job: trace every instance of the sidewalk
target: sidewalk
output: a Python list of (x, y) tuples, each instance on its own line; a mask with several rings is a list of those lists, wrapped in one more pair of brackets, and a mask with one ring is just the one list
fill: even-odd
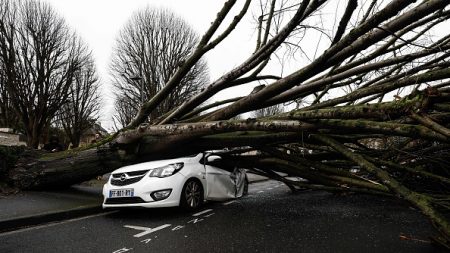
[(44, 191), (27, 191), (21, 192), (15, 195), (3, 197), (0, 198), (0, 232), (7, 231), (29, 226), (78, 217), (100, 212), (102, 210), (101, 205), (103, 199), (101, 193), (101, 188), (97, 187), (81, 186), (74, 186), (69, 189), (52, 192)]
[[(66, 190), (48, 191), (24, 191), (12, 196), (0, 197), (0, 232), (9, 231), (30, 226), (69, 219), (84, 216), (101, 212), (103, 199), (102, 192), (102, 188), (108, 177), (106, 174), (101, 180), (92, 180), (86, 183), (74, 186)], [(268, 180), (266, 177), (248, 173), (249, 182), (252, 183)]]

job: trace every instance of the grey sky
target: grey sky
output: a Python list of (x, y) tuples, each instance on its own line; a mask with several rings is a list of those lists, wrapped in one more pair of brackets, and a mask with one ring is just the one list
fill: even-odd
[[(95, 58), (104, 89), (103, 95), (105, 103), (101, 119), (103, 126), (111, 129), (112, 104), (113, 98), (111, 92), (110, 80), (108, 69), (115, 38), (120, 30), (135, 11), (148, 6), (165, 7), (173, 11), (186, 20), (201, 35), (206, 31), (225, 1), (213, 0), (44, 0), (52, 5), (60, 15), (64, 17), (69, 25), (87, 42)], [(258, 6), (260, 1), (252, 1), (252, 6), (243, 20), (229, 37), (206, 55), (212, 81), (241, 63), (253, 52), (256, 36), (254, 16), (260, 15)], [(280, 75), (286, 75), (319, 56), (324, 49), (329, 45), (329, 37), (310, 28), (303, 36), (301, 40), (302, 51), (297, 53), (293, 61), (280, 60), (272, 56), (270, 65), (265, 69), (271, 69), (271, 74)], [(330, 35), (334, 34), (338, 20), (345, 9), (347, 1), (339, 0), (334, 0), (323, 6), (321, 13), (308, 22), (312, 25), (322, 27), (324, 32)], [(252, 90), (252, 85), (225, 90), (211, 99), (215, 100), (245, 95)], [(244, 1), (238, 1), (231, 14), (228, 21), (240, 10)], [(435, 29), (435, 34), (442, 34), (444, 24)], [(368, 1), (361, 1), (361, 7), (366, 7)], [(364, 12), (356, 13), (360, 17)]]
[[(147, 6), (166, 7), (170, 9), (185, 19), (200, 35), (206, 30), (214, 19), (217, 13), (223, 5), (224, 1), (199, 0), (86, 0), (44, 0), (52, 5), (52, 6), (82, 38), (86, 41), (93, 53), (102, 82), (104, 88), (105, 104), (101, 119), (103, 125), (110, 129), (111, 125), (110, 119), (112, 112), (112, 96), (110, 92), (108, 66), (115, 38), (118, 33), (123, 26), (132, 15), (136, 11)], [(243, 33), (239, 31), (228, 39), (207, 55), (208, 64), (210, 69), (212, 78), (216, 78), (232, 67), (237, 65), (243, 58), (247, 56), (254, 44), (252, 38), (252, 15), (247, 15), (245, 22), (238, 27), (238, 30), (247, 31)], [(232, 96), (231, 93), (225, 96)]]

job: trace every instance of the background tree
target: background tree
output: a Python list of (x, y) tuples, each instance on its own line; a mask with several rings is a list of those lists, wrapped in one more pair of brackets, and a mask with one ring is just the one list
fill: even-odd
[(114, 103), (115, 114), (113, 117), (114, 126), (116, 131), (120, 131), (121, 128), (131, 122), (135, 115), (138, 108), (135, 103), (131, 102), (133, 101), (127, 97), (126, 94), (117, 94)]
[(0, 127), (9, 127), (14, 129), (18, 129), (20, 124), (19, 118), (14, 109), (11, 97), (8, 91), (8, 84), (11, 68), (12, 70), (12, 63), (7, 60), (9, 52), (7, 51), (10, 46), (11, 41), (7, 40), (13, 32), (14, 27), (12, 24), (15, 19), (15, 11), (16, 6), (14, 2), (10, 1), (6, 1), (2, 0), (0, 3), (0, 45), (2, 50), (0, 52), (0, 122)]
[(276, 105), (267, 107), (259, 109), (251, 113), (252, 117), (257, 118), (261, 118), (276, 115), (280, 114), (285, 111), (284, 110), (282, 105), (278, 105), (278, 104)]
[[(119, 34), (113, 54), (111, 69), (114, 79), (116, 99), (116, 118), (122, 126), (127, 125), (138, 110), (142, 103), (155, 95), (167, 82), (193, 50), (198, 40), (198, 36), (192, 28), (183, 20), (167, 9), (154, 9), (149, 7), (135, 13)], [(169, 111), (183, 102), (198, 91), (209, 81), (208, 74), (208, 69), (204, 61), (200, 59), (183, 78), (180, 83), (157, 107), (153, 112), (149, 114), (150, 120), (154, 119)]]
[(6, 85), (16, 114), (20, 116), (27, 138), (27, 146), (37, 148), (42, 134), (49, 125), (51, 120), (63, 104), (67, 101), (75, 72), (79, 70), (86, 57), (86, 47), (69, 28), (62, 18), (58, 16), (48, 4), (31, 0), (15, 1), (3, 0), (1, 5), (7, 7), (0, 23), (2, 59), (5, 68)]
[(0, 127), (11, 128), (17, 131), (23, 130), (21, 124), (20, 120), (15, 113), (11, 99), (9, 93), (7, 92), (6, 85), (6, 78), (3, 76), (4, 72), (0, 70)]
[(56, 125), (61, 127), (70, 141), (73, 148), (79, 147), (81, 137), (84, 132), (94, 125), (98, 118), (98, 114), (100, 109), (101, 99), (99, 91), (100, 85), (98, 77), (95, 68), (94, 61), (89, 53), (79, 70), (74, 73), (73, 81), (69, 91), (68, 102), (63, 105), (58, 112), (56, 118)]

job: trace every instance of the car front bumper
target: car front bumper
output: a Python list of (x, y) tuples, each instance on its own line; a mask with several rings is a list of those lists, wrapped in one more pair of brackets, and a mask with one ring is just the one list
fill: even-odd
[[(185, 177), (181, 173), (177, 173), (169, 177), (163, 178), (158, 178), (145, 176), (138, 182), (123, 186), (112, 185), (109, 179), (103, 188), (103, 194), (104, 198), (102, 206), (104, 208), (138, 207), (152, 208), (161, 207), (167, 207), (178, 206), (180, 202), (180, 197), (182, 188), (185, 182)], [(122, 189), (133, 189), (133, 197), (109, 198), (110, 190), (120, 190)], [(172, 190), (170, 194), (166, 199), (160, 200), (154, 200), (151, 195), (154, 192), (168, 189)]]

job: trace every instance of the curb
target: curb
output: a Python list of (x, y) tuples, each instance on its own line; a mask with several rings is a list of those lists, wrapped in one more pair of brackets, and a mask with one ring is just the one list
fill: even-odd
[(48, 223), (70, 219), (99, 213), (103, 211), (101, 205), (92, 205), (80, 207), (75, 209), (65, 210), (54, 212), (43, 213), (30, 216), (19, 217), (7, 220), (0, 221), (0, 233), (6, 232), (19, 229)]
[[(25, 228), (54, 222), (62, 221), (75, 218), (91, 215), (103, 212), (102, 204), (96, 204), (94, 205), (89, 205), (67, 210), (61, 210), (35, 214), (36, 215), (23, 216), (5, 220), (0, 220), (0, 233), (2, 233)], [(252, 184), (267, 181), (270, 179), (268, 178), (263, 178), (250, 181), (249, 184)]]

